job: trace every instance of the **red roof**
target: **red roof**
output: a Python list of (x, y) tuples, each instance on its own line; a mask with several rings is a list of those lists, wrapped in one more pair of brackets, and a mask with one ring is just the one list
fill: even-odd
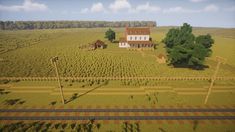
[(132, 28), (128, 27), (126, 29), (126, 34), (129, 35), (150, 35), (150, 28), (142, 27), (137, 27), (139, 28), (135, 27), (130, 27)]

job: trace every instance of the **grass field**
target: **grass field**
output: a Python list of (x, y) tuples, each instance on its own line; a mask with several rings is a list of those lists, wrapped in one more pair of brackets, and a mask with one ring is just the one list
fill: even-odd
[[(112, 106), (116, 105), (121, 106), (127, 105), (131, 106), (135, 105), (139, 106), (144, 105), (148, 106), (155, 105), (203, 105), (204, 98), (210, 83), (209, 81), (203, 81), (153, 81), (147, 86), (141, 84), (137, 85), (140, 82), (133, 82), (129, 85), (125, 85), (122, 81), (110, 81), (96, 82), (88, 81), (78, 82), (66, 81), (62, 81), (63, 89), (65, 96), (65, 100), (70, 100), (74, 94), (78, 94), (77, 98), (68, 102), (65, 106), (90, 105), (94, 107), (98, 105), (103, 106), (108, 105)], [(9, 94), (3, 94), (0, 98), (2, 107), (6, 107), (5, 103), (7, 99), (20, 99), (23, 101), (25, 101), (24, 104), (17, 104), (12, 106), (20, 106), (18, 107), (27, 106), (45, 106), (49, 107), (52, 105), (50, 103), (55, 101), (57, 103), (53, 106), (62, 106), (59, 89), (56, 81), (20, 81), (18, 82), (9, 82), (8, 84), (4, 84), (0, 85), (0, 89), (4, 89)], [(223, 80), (215, 82), (212, 93), (208, 102), (208, 105), (234, 105), (235, 100), (234, 96), (235, 90), (235, 81), (227, 80), (228, 81)]]

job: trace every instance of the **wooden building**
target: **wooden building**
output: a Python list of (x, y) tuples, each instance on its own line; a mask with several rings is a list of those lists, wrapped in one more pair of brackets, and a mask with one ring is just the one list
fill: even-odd
[(93, 49), (93, 50), (98, 48), (103, 49), (107, 46), (106, 45), (103, 41), (99, 40), (96, 40), (96, 41), (91, 44), (90, 43), (90, 48)]

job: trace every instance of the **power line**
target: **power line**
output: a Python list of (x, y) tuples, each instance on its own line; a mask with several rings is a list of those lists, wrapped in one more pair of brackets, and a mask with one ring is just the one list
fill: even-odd
[(56, 73), (58, 83), (60, 90), (61, 95), (62, 103), (65, 104), (63, 92), (60, 80), (60, 77), (58, 71), (57, 63), (56, 62), (58, 61), (58, 57), (56, 56), (52, 58), (51, 57), (51, 61), (52, 65), (54, 65)]
[(227, 60), (221, 57), (217, 56), (216, 55), (216, 59), (217, 63), (215, 71), (211, 79), (210, 87), (209, 88), (205, 99), (204, 104), (206, 104), (208, 100), (210, 93), (211, 95), (212, 88), (214, 84), (214, 82), (216, 79), (217, 74), (219, 70), (221, 64), (223, 63), (223, 65), (226, 61)]

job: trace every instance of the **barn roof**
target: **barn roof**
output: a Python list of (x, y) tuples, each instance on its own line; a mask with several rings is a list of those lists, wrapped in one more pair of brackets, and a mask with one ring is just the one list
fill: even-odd
[(91, 44), (100, 45), (105, 45), (105, 43), (104, 42), (100, 40), (97, 40)]

